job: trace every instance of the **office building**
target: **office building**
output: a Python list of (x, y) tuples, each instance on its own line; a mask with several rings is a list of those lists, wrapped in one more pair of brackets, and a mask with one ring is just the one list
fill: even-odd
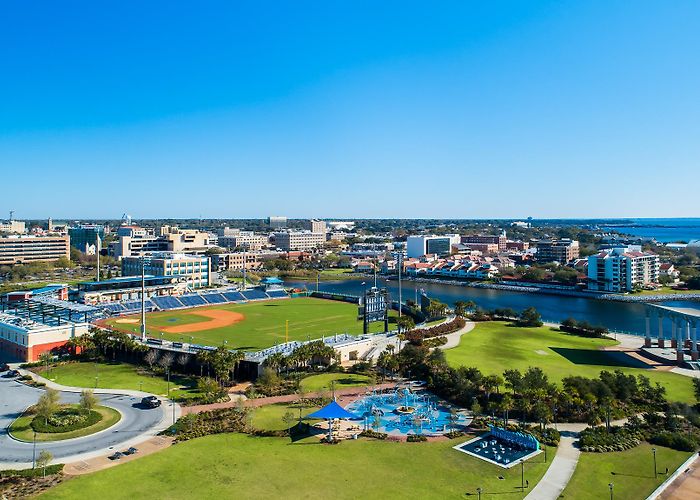
[(266, 220), (268, 226), (272, 229), (282, 229), (287, 227), (287, 217), (277, 216), (269, 216)]
[(311, 220), (305, 221), (304, 225), (305, 229), (311, 232), (318, 233), (326, 233), (327, 231), (326, 222), (321, 220), (315, 219), (309, 219)]
[(275, 244), (276, 247), (285, 251), (294, 250), (302, 251), (315, 249), (324, 245), (326, 241), (326, 237), (325, 233), (318, 233), (307, 231), (296, 231), (294, 232), (278, 232), (274, 234)]
[(55, 261), (63, 257), (70, 259), (70, 236), (44, 236), (22, 235), (11, 235), (6, 237), (0, 237), (0, 265), (25, 264), (35, 262), (48, 262)]
[(642, 252), (640, 246), (630, 245), (631, 246), (612, 248), (603, 250), (597, 254), (588, 257), (588, 288), (595, 291), (618, 292), (626, 292), (644, 288), (655, 287), (658, 283), (660, 264), (658, 255), (648, 252)]
[(157, 235), (153, 232), (134, 226), (122, 226), (117, 230), (118, 239), (110, 245), (110, 254), (118, 258), (143, 255), (151, 252), (202, 253), (211, 247), (208, 233), (192, 229), (180, 229), (176, 227), (164, 226), (160, 228)]
[(452, 246), (460, 244), (460, 236), (455, 234), (441, 236), (429, 235), (417, 235), (408, 237), (406, 246), (408, 258), (419, 258), (428, 255), (446, 256), (452, 254)]
[(497, 247), (497, 251), (505, 251), (507, 247), (507, 237), (504, 230), (503, 234), (497, 235), (470, 235), (461, 237), (461, 243), (462, 243), (468, 246), (472, 246), (469, 244), (495, 244)]
[[(144, 273), (153, 276), (170, 276), (176, 278), (184, 278), (191, 288), (198, 288), (211, 286), (210, 257), (171, 252), (156, 252), (144, 257)], [(134, 256), (122, 257), (122, 276), (139, 276), (142, 272), (142, 258)]]
[(26, 231), (26, 225), (24, 221), (8, 220), (10, 221), (0, 221), (0, 233), (20, 234), (24, 234)]
[(251, 231), (246, 231), (236, 230), (235, 234), (231, 231), (228, 235), (223, 235), (219, 234), (218, 242), (218, 246), (231, 249), (259, 250), (269, 245), (269, 239), (267, 235), (256, 234)]
[(229, 253), (215, 254), (211, 256), (212, 266), (213, 269), (219, 271), (229, 271), (227, 270), (241, 271), (245, 266), (246, 270), (254, 270), (258, 269), (262, 266), (262, 262), (260, 262), (256, 253), (242, 252)]
[(536, 258), (538, 262), (558, 262), (562, 264), (566, 264), (571, 261), (579, 257), (579, 242), (575, 240), (567, 239), (556, 240), (541, 240), (537, 242), (536, 247), (537, 247)]
[(103, 225), (87, 224), (77, 226), (68, 228), (68, 233), (70, 237), (71, 246), (84, 253), (94, 254), (96, 245), (98, 238), (103, 241), (105, 233)]

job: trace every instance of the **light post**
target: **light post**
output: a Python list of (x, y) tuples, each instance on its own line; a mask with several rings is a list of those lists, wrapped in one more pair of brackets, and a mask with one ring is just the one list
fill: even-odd
[(478, 500), (482, 500), (481, 499), (482, 488), (480, 487), (479, 486), (476, 490), (478, 496)]
[(656, 447), (652, 448), (653, 457), (654, 471), (654, 475), (655, 481), (657, 478), (657, 471), (656, 452)]
[(170, 367), (167, 367), (166, 371), (167, 377), (167, 390), (168, 398), (170, 398)]
[(143, 381), (141, 379), (139, 382), (139, 388), (140, 392), (144, 392), (142, 390)]
[(613, 500), (613, 491), (614, 485), (612, 482), (608, 484), (610, 495), (610, 500)]
[(524, 481), (524, 460), (521, 459), (520, 461), (521, 467), (521, 488), (524, 493), (525, 486)]
[(33, 462), (32, 469), (34, 469), (36, 464), (36, 430), (34, 430), (33, 433)]

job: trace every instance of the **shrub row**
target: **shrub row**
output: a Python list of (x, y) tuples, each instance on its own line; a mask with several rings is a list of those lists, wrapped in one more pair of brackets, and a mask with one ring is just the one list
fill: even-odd
[(383, 440), (387, 439), (388, 435), (389, 434), (379, 432), (369, 429), (365, 430), (363, 430), (359, 435), (363, 437), (367, 437), (376, 439)]
[[(42, 477), (44, 473), (44, 469), (38, 467), (34, 469), (12, 470), (14, 469), (4, 470), (0, 470), (0, 478), (17, 477), (23, 477), (27, 478), (38, 477)], [(64, 464), (55, 464), (46, 466), (46, 476), (57, 474), (63, 471)]]
[(601, 452), (622, 451), (633, 448), (639, 445), (641, 441), (639, 433), (631, 431), (623, 427), (611, 427), (608, 432), (605, 427), (590, 427), (580, 433), (580, 439), (579, 443), (581, 451), (592, 452)]
[(665, 431), (655, 434), (649, 437), (649, 442), (656, 445), (668, 447), (676, 450), (690, 452), (695, 451), (699, 445), (692, 436), (676, 432)]
[(438, 336), (440, 337), (435, 337), (424, 340), (422, 344), (426, 347), (430, 348), (439, 347), (446, 344), (448, 339), (444, 336)]
[(222, 408), (204, 412), (197, 414), (189, 414), (182, 417), (172, 426), (161, 433), (164, 434), (172, 434), (176, 435), (176, 441), (184, 441), (198, 437), (214, 434), (229, 432), (245, 432), (247, 426), (246, 418), (248, 413), (247, 409)]
[[(80, 411), (76, 409), (63, 409), (48, 419), (48, 423), (41, 417), (37, 416), (32, 420), (31, 425), (32, 429), (41, 433), (63, 433), (77, 430), (89, 427), (101, 421), (103, 417), (99, 412), (92, 410), (86, 414), (80, 414)], [(76, 416), (84, 417), (77, 420), (71, 417)]]
[(407, 436), (407, 442), (425, 442), (427, 441), (427, 437), (419, 434), (410, 434), (408, 435)]
[(461, 317), (457, 317), (449, 322), (442, 323), (438, 325), (428, 328), (423, 328), (412, 330), (406, 333), (406, 340), (415, 344), (421, 344), (426, 339), (430, 339), (436, 337), (440, 337), (458, 331), (466, 325), (466, 320)]

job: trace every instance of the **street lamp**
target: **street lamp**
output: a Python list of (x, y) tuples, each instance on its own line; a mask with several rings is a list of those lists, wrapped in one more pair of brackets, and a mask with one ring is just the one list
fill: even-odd
[(478, 496), (478, 500), (482, 500), (481, 499), (482, 488), (480, 487), (479, 486), (476, 490)]
[(653, 456), (654, 470), (654, 476), (656, 480), (657, 478), (657, 470), (656, 453), (657, 450), (654, 446), (652, 449)]
[(612, 482), (608, 484), (609, 489), (610, 493), (610, 500), (613, 500), (613, 491), (614, 485)]
[(33, 433), (33, 462), (32, 469), (34, 469), (36, 464), (36, 430), (34, 430)]
[(525, 487), (524, 480), (524, 460), (521, 459), (520, 461), (521, 467), (521, 488), (524, 492)]

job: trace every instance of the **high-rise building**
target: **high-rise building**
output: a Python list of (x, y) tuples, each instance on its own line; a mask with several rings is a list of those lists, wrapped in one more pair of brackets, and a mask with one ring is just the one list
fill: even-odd
[(318, 219), (311, 219), (307, 221), (306, 220), (304, 225), (307, 230), (311, 232), (318, 233), (327, 233), (326, 222)]
[(658, 255), (648, 252), (642, 252), (640, 246), (630, 245), (631, 246), (606, 249), (597, 254), (588, 257), (588, 288), (595, 291), (618, 292), (627, 292), (658, 284), (660, 263)]
[[(206, 256), (193, 255), (171, 252), (157, 252), (144, 257), (144, 273), (153, 276), (171, 276), (175, 278), (184, 278), (190, 287), (199, 288), (211, 285), (210, 258)], [(122, 276), (139, 276), (142, 272), (142, 257), (131, 256), (122, 258)]]
[(407, 258), (419, 258), (428, 255), (446, 256), (452, 254), (452, 246), (460, 244), (460, 236), (455, 234), (450, 234), (441, 236), (429, 235), (416, 235), (407, 237)]
[(117, 258), (132, 256), (137, 256), (152, 252), (161, 252), (165, 251), (179, 253), (185, 252), (194, 253), (203, 253), (211, 246), (208, 233), (192, 229), (179, 229), (175, 227), (165, 226), (159, 230), (159, 235), (141, 228), (133, 226), (121, 226), (117, 232), (119, 238), (110, 245), (110, 253)]
[(326, 237), (325, 233), (319, 233), (307, 231), (294, 231), (292, 232), (278, 232), (274, 234), (275, 244), (276, 247), (286, 251), (295, 250), (302, 251), (314, 249), (323, 246), (326, 241)]
[(269, 216), (266, 221), (268, 226), (272, 229), (282, 229), (287, 227), (287, 217), (279, 216)]
[(565, 239), (558, 240), (552, 239), (550, 240), (541, 240), (537, 242), (537, 248), (536, 259), (540, 262), (557, 262), (565, 264), (579, 257), (579, 243), (577, 240)]
[(496, 244), (498, 251), (505, 251), (507, 247), (507, 237), (504, 231), (501, 235), (470, 235), (461, 237), (461, 243), (468, 245), (471, 244)]
[(28, 235), (24, 236), (12, 235), (7, 237), (0, 237), (0, 265), (24, 264), (34, 262), (44, 262), (55, 261), (63, 257), (70, 259), (70, 236), (38, 236)]
[(21, 234), (26, 233), (26, 225), (24, 221), (9, 220), (7, 221), (0, 221), (0, 233)]
[(90, 253), (90, 247), (95, 246), (98, 238), (103, 241), (104, 237), (104, 228), (102, 225), (90, 224), (85, 224), (68, 228), (68, 233), (70, 237), (71, 246), (85, 253)]

